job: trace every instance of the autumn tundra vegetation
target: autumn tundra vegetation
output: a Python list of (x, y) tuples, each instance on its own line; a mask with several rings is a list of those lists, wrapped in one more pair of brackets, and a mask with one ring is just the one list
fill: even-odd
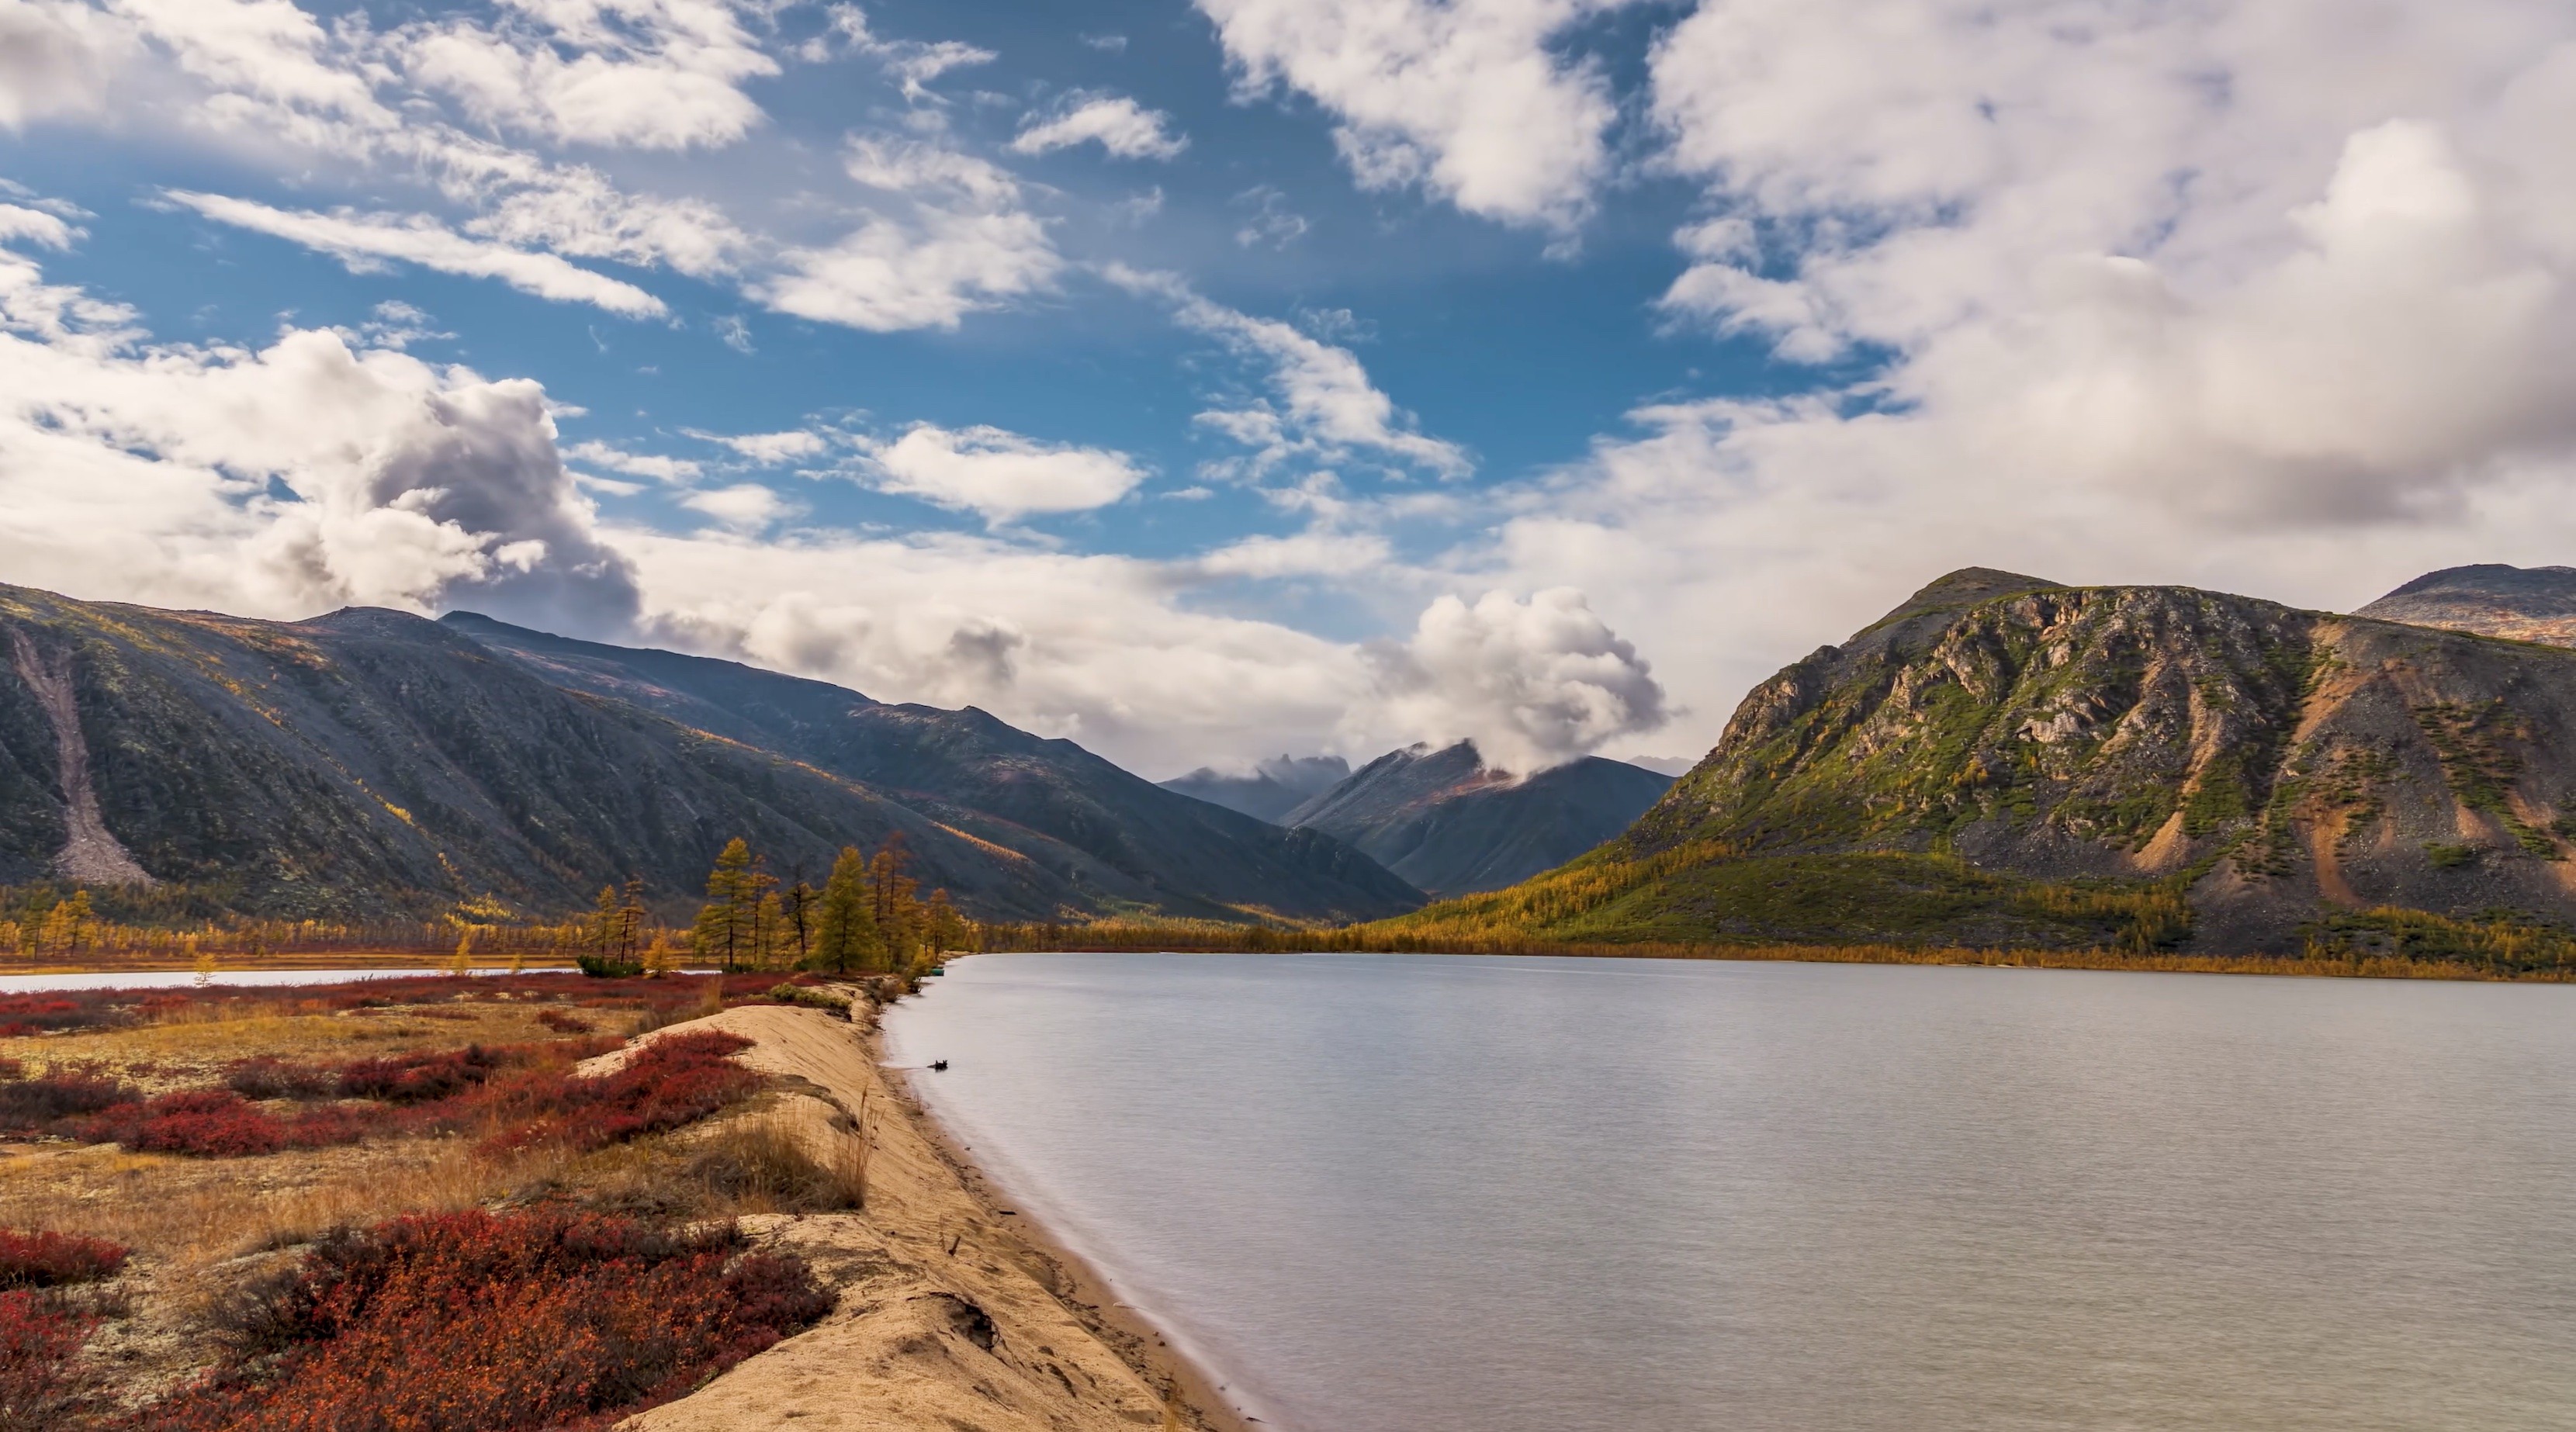
[(768, 1214), (850, 1215), (867, 1202), (868, 1110), (816, 1109), (814, 1090), (781, 1086), (738, 1061), (750, 1040), (718, 1029), (665, 1027), (739, 1005), (822, 1006), (866, 1020), (902, 982), (746, 971), (627, 979), (543, 973), (462, 979), (434, 975), (285, 990), (94, 990), (0, 995), (0, 1432), (322, 1428), (345, 1432), (598, 1428), (690, 1389), (824, 1315), (834, 1296), (796, 1256), (746, 1229)]
[(167, 886), (81, 886), (48, 880), (0, 890), (0, 952), (14, 951), (26, 969), (310, 965), (366, 955), (461, 966), (577, 964), (604, 974), (663, 973), (692, 962), (730, 972), (810, 970), (838, 974), (916, 976), (934, 966), (941, 952), (979, 948), (982, 925), (961, 915), (944, 888), (922, 893), (900, 834), (871, 853), (845, 846), (819, 886), (797, 873), (781, 879), (741, 837), (731, 840), (717, 856), (692, 919), (669, 921), (685, 897), (651, 890), (639, 876), (602, 887), (589, 911), (567, 917), (526, 917), (488, 896), (463, 902), (436, 921), (370, 924), (248, 918), (223, 910), (222, 892)]

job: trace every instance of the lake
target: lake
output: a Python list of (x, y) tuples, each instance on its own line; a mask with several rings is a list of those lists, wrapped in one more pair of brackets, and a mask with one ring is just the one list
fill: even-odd
[(1919, 1432), (1923, 1429), (2520, 1429), (2576, 1427), (2576, 988), (1927, 967), (1401, 956), (1055, 955), (966, 958), (888, 1020), (893, 1063), (953, 1062), (913, 1082), (996, 1182), (1197, 1358), (1244, 1408), (1285, 1432)]

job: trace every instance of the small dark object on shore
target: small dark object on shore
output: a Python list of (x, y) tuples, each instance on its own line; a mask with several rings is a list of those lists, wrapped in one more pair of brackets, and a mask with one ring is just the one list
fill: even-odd
[(935, 1072), (945, 1072), (949, 1066), (949, 1062), (943, 1059), (933, 1061), (929, 1067)]

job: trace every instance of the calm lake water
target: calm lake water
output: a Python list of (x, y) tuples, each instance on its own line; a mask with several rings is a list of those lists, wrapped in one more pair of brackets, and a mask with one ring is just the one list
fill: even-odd
[(1833, 1429), (2576, 1429), (2576, 989), (1984, 969), (1380, 956), (1011, 955), (966, 959), (890, 1019), (894, 1062), (953, 1061), (914, 1082), (999, 1183), (1217, 1373), (1233, 1398), (1286, 1432), (1829, 1432)]
[(192, 971), (122, 971), (0, 976), (0, 993), (12, 993), (113, 988), (149, 989), (199, 987), (263, 987), (342, 983), (374, 979), (431, 977), (440, 973), (435, 969), (412, 968), (219, 971), (202, 979)]

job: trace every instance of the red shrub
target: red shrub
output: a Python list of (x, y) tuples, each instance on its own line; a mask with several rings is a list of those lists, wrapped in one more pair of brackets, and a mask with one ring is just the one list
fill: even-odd
[(134, 1415), (134, 1426), (185, 1432), (507, 1432), (517, 1429), (593, 1429), (682, 1392), (820, 1317), (832, 1303), (793, 1257), (741, 1253), (736, 1234), (679, 1235), (626, 1219), (582, 1217), (551, 1209), (501, 1215), (478, 1211), (408, 1218), (324, 1240), (294, 1275), (253, 1300), (240, 1315), (234, 1361), (205, 1381)]
[(134, 1089), (116, 1080), (65, 1071), (37, 1079), (9, 1078), (0, 1081), (0, 1137), (31, 1137), (56, 1132), (62, 1121), (133, 1103), (141, 1097)]
[(472, 1046), (465, 1049), (388, 1056), (355, 1061), (342, 1067), (337, 1078), (337, 1092), (342, 1096), (374, 1099), (397, 1104), (422, 1103), (446, 1098), (487, 1081), (508, 1057), (503, 1053)]
[(25, 1035), (46, 1031), (105, 1028), (131, 1023), (135, 1017), (132, 992), (112, 990), (42, 991), (0, 995), (0, 1037)]
[(454, 1100), (449, 1117), (459, 1127), (468, 1115), (477, 1115), (501, 1125), (491, 1140), (498, 1147), (517, 1147), (557, 1140), (588, 1150), (685, 1125), (746, 1097), (759, 1086), (759, 1077), (727, 1057), (752, 1042), (718, 1030), (666, 1036), (646, 1044), (617, 1071), (599, 1078), (568, 1077), (560, 1071), (541, 1070), (488, 1084), (481, 1098)]
[(85, 1374), (76, 1357), (98, 1321), (95, 1315), (69, 1307), (47, 1292), (0, 1292), (0, 1432), (40, 1432), (61, 1427), (93, 1402), (94, 1377)]
[(116, 1273), (124, 1265), (130, 1250), (109, 1240), (49, 1231), (27, 1233), (0, 1229), (0, 1291), (66, 1286), (103, 1279)]
[(593, 1023), (563, 1011), (552, 1009), (538, 1011), (535, 1017), (540, 1024), (559, 1033), (584, 1035), (593, 1033), (596, 1027)]
[(132, 1152), (162, 1152), (213, 1157), (267, 1155), (288, 1148), (312, 1148), (356, 1142), (381, 1123), (358, 1111), (332, 1107), (281, 1117), (248, 1102), (231, 1090), (190, 1090), (161, 1095), (139, 1104), (124, 1105), (73, 1126), (78, 1136), (95, 1141), (113, 1140)]

